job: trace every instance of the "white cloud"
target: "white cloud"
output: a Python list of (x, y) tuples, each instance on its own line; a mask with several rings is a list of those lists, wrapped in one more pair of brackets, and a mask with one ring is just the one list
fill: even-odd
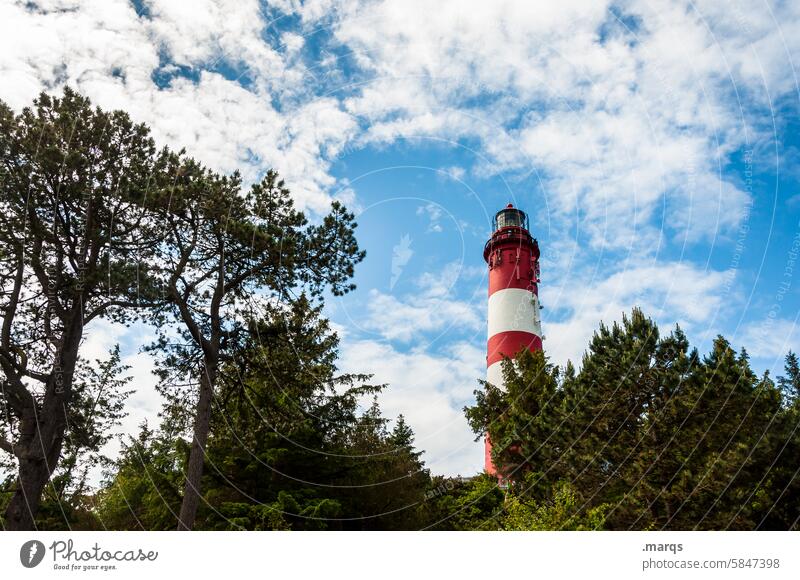
[(767, 107), (766, 90), (780, 94), (796, 87), (785, 75), (798, 34), (786, 41), (775, 29), (778, 22), (789, 33), (799, 28), (798, 10), (782, 4), (765, 6), (676, 3), (622, 2), (611, 13), (607, 2), (568, 2), (550, 6), (520, 2), (440, 2), (434, 11), (423, 1), (341, 1), (333, 25), (337, 39), (351, 49), (363, 68), (374, 72), (374, 81), (347, 101), (348, 110), (369, 120), (366, 141), (388, 143), (406, 137), (431, 135), (452, 140), (477, 139), (488, 161), (485, 171), (537, 171), (543, 175), (554, 218), (563, 230), (579, 224), (593, 246), (628, 249), (648, 255), (663, 228), (669, 237), (688, 242), (710, 239), (735, 227), (749, 196), (719, 174), (731, 151), (761, 136), (750, 110), (745, 118), (741, 107)]
[[(324, 211), (338, 183), (329, 173), (331, 162), (357, 130), (356, 121), (335, 98), (317, 98), (309, 91), (313, 78), (293, 54), (280, 53), (269, 46), (260, 34), (266, 25), (257, 2), (148, 2), (150, 17), (138, 17), (129, 3), (121, 0), (79, 1), (64, 0), (34, 3), (16, 2), (0, 5), (0, 72), (4, 80), (0, 97), (17, 109), (28, 104), (41, 90), (59, 91), (65, 83), (73, 86), (105, 108), (124, 108), (138, 121), (149, 123), (158, 142), (188, 149), (189, 153), (222, 172), (241, 170), (246, 179), (252, 180), (272, 166), (282, 172), (300, 205)], [(176, 70), (176, 64), (194, 68), (197, 81), (175, 75), (165, 86), (157, 86), (152, 75)], [(222, 60), (238, 68), (252, 83), (246, 86), (239, 78), (229, 79), (212, 70)], [(169, 62), (162, 68), (158, 54), (164, 50)], [(298, 39), (285, 37), (288, 44), (298, 49)], [(272, 102), (283, 99), (280, 111)]]
[(414, 281), (418, 291), (403, 295), (387, 294), (375, 289), (370, 290), (361, 327), (377, 333), (384, 339), (406, 343), (413, 341), (420, 342), (424, 335), (427, 345), (447, 335), (449, 331), (479, 331), (485, 327), (485, 303), (479, 300), (464, 301), (457, 299), (453, 291), (483, 273), (483, 269), (467, 268), (456, 262), (444, 264), (440, 271), (423, 273)]
[(0, 67), (4, 81), (0, 96), (17, 109), (27, 105), (38, 92), (68, 82), (87, 87), (108, 86), (127, 84), (131, 93), (137, 93), (151, 84), (150, 74), (158, 65), (157, 47), (151, 43), (144, 28), (137, 18), (132, 6), (128, 2), (115, 1), (80, 2), (76, 0), (55, 0), (27, 5), (23, 2), (5, 2), (0, 5)]
[[(484, 324), (482, 313), (474, 305), (456, 300), (451, 297), (423, 296), (401, 299), (374, 289), (369, 292), (369, 301), (367, 305), (367, 317), (362, 326), (379, 334), (385, 339), (406, 342), (419, 340), (421, 335), (435, 333), (442, 337), (448, 330), (458, 329), (479, 330)], [(429, 337), (430, 341), (437, 337)]]
[(732, 340), (743, 344), (751, 356), (773, 360), (773, 366), (782, 371), (783, 359), (789, 350), (798, 351), (798, 342), (800, 338), (800, 327), (797, 320), (786, 319), (775, 316), (769, 316), (760, 321), (746, 325)]
[[(140, 17), (122, 0), (87, 1), (53, 0), (30, 10), (24, 2), (3, 5), (0, 67), (7, 82), (1, 96), (19, 108), (38, 91), (70, 82), (107, 107), (124, 107), (154, 127), (156, 135), (175, 146), (183, 146), (224, 172), (243, 167), (249, 179), (271, 165), (284, 172), (301, 204), (323, 210), (337, 184), (330, 174), (331, 161), (350, 143), (390, 143), (408, 136), (433, 135), (447, 139), (478, 139), (485, 157), (483, 172), (536, 170), (543, 177), (553, 218), (563, 231), (578, 224), (596, 248), (630, 248), (646, 255), (663, 227), (670, 237), (693, 242), (732, 228), (748, 195), (720, 177), (719, 169), (731, 151), (758, 136), (757, 126), (744, 127), (741, 106), (765, 104), (797, 86), (786, 65), (800, 42), (800, 13), (789, 2), (757, 8), (734, 2), (724, 8), (713, 2), (630, 2), (617, 3), (570, 1), (550, 6), (515, 1), (483, 2), (445, 1), (433, 9), (422, 0), (355, 0), (275, 3), (271, 8), (299, 14), (309, 30), (328, 25), (336, 41), (350, 49), (367, 82), (319, 100), (315, 95), (316, 78), (298, 55), (306, 40), (299, 33), (282, 32), (278, 48), (265, 41), (265, 9), (256, 0), (146, 1), (147, 17)], [(188, 66), (200, 74), (197, 82), (173, 78), (168, 87), (156, 87), (151, 75), (177, 65)], [(246, 87), (211, 70), (222, 60), (251, 83)], [(171, 62), (162, 68), (160, 52)]]
[(441, 223), (441, 219), (443, 215), (443, 209), (437, 204), (429, 203), (419, 207), (416, 213), (419, 216), (427, 216), (428, 220), (428, 226), (427, 231), (432, 232), (439, 233), (443, 231), (443, 228)]
[(466, 171), (463, 167), (455, 166), (452, 166), (441, 169), (450, 179), (457, 181), (463, 181), (466, 175)]
[[(157, 135), (175, 146), (185, 145), (205, 161), (225, 171), (244, 167), (251, 178), (269, 165), (284, 171), (302, 204), (322, 210), (336, 184), (329, 165), (348, 143), (392, 142), (411, 135), (478, 139), (487, 158), (484, 171), (537, 171), (543, 174), (555, 216), (567, 227), (577, 218), (594, 245), (647, 251), (662, 224), (678, 238), (696, 241), (736, 225), (736, 208), (747, 202), (747, 196), (718, 174), (730, 151), (757, 137), (757, 126), (744, 127), (741, 106), (762, 105), (797, 87), (796, 79), (785, 71), (800, 42), (800, 10), (790, 2), (755, 7), (743, 3), (629, 2), (616, 3), (570, 0), (553, 6), (515, 1), (485, 2), (444, 1), (433, 8), (423, 0), (357, 0), (273, 3), (269, 8), (299, 14), (308, 31), (327, 25), (336, 41), (349, 49), (366, 82), (317, 101), (313, 66), (307, 68), (299, 54), (306, 41), (300, 33), (284, 32), (275, 48), (265, 38), (267, 8), (255, 0), (145, 1), (147, 16), (139, 17), (127, 1), (50, 0), (30, 4), (19, 1), (1, 6), (0, 66), (6, 82), (1, 96), (19, 108), (41, 90), (71, 83), (107, 107), (124, 107), (154, 127)], [(175, 79), (160, 89), (151, 76), (177, 65), (190, 67), (200, 75), (197, 83)], [(241, 79), (227, 79), (212, 70), (222, 61)], [(666, 200), (668, 220), (658, 213)], [(731, 211), (718, 211), (721, 198)], [(362, 133), (357, 118), (368, 124)], [(170, 62), (162, 67), (160, 53)]]

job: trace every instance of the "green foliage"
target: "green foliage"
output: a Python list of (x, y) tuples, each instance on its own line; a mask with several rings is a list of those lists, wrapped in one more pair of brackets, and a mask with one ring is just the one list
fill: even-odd
[(424, 512), (427, 518), (424, 528), (436, 530), (455, 530), (459, 531), (476, 530), (486, 531), (499, 529), (498, 519), (502, 513), (505, 494), (499, 487), (496, 478), (484, 474), (471, 478), (454, 478), (434, 477), (425, 496)]
[(571, 485), (564, 481), (556, 485), (552, 498), (541, 502), (526, 500), (524, 496), (509, 494), (504, 505), (504, 516), (502, 520), (502, 529), (509, 531), (582, 531), (602, 529), (605, 522), (605, 514), (609, 506), (605, 505), (596, 506), (588, 510), (581, 511), (579, 501)]
[[(355, 217), (337, 202), (319, 225), (309, 225), (303, 213), (295, 210), (291, 194), (273, 170), (242, 195), (240, 175), (220, 176), (179, 154), (169, 156), (168, 181), (164, 181), (145, 204), (148, 217), (160, 233), (155, 269), (164, 289), (166, 308), (155, 318), (177, 321), (180, 340), (175, 340), (173, 325), (161, 325), (158, 339), (148, 350), (157, 354), (161, 392), (174, 401), (182, 396), (193, 403), (193, 438), (182, 507), (179, 519), (179, 529), (192, 529), (199, 506), (205, 448), (210, 429), (211, 406), (221, 370), (248, 338), (246, 321), (252, 308), (262, 302), (283, 303), (300, 288), (319, 298), (325, 289), (339, 296), (354, 288), (350, 281), (356, 264), (365, 257), (354, 237)], [(177, 384), (191, 387), (172, 393)]]
[(655, 324), (637, 309), (621, 323), (598, 328), (577, 372), (570, 364), (561, 372), (551, 367), (542, 353), (523, 353), (504, 364), (506, 390), (485, 384), (476, 394), (476, 405), (465, 410), (472, 429), (480, 437), (487, 433), (494, 443), (493, 458), (511, 485), (512, 496), (536, 514), (563, 481), (569, 481), (576, 496), (582, 498), (577, 517), (587, 517), (602, 506), (606, 529), (790, 529), (800, 516), (796, 478), (798, 439), (797, 407), (792, 394), (796, 391), (797, 363), (792, 354), (787, 359), (786, 375), (776, 385), (766, 376), (760, 378), (752, 372), (746, 352), (735, 353), (724, 338), (717, 337), (709, 354), (701, 359), (679, 328), (663, 338)]
[(785, 359), (785, 376), (778, 377), (777, 386), (781, 389), (786, 400), (790, 403), (797, 403), (800, 398), (800, 364), (797, 355), (790, 350)]
[(559, 370), (548, 363), (542, 352), (533, 353), (525, 349), (515, 357), (516, 363), (508, 359), (503, 363), (505, 390), (481, 380), (485, 389), (476, 391), (476, 405), (465, 410), (469, 424), (476, 433), (483, 434), (484, 426), (489, 424), (495, 464), (503, 466), (501, 471), (506, 479), (521, 480), (536, 466), (551, 465), (557, 458), (559, 448), (551, 444), (550, 437), (563, 421), (561, 410), (563, 392), (558, 388)]
[[(114, 437), (114, 429), (127, 414), (124, 403), (132, 392), (128, 387), (131, 377), (125, 374), (130, 367), (121, 363), (119, 345), (110, 350), (108, 358), (90, 362), (79, 359), (75, 380), (72, 403), (67, 410), (67, 424), (61, 460), (44, 490), (36, 522), (37, 528), (50, 530), (71, 529), (96, 529), (97, 525), (93, 512), (92, 493), (88, 480), (92, 470), (111, 465), (111, 459), (104, 454), (104, 446)], [(0, 464), (9, 475), (0, 483), (0, 508), (5, 508), (16, 485), (14, 463), (4, 460)]]
[[(585, 510), (581, 509), (582, 503), (573, 487), (568, 482), (557, 482), (547, 497), (537, 500), (531, 499), (530, 494), (512, 489), (502, 489), (494, 477), (484, 474), (471, 478), (433, 478), (431, 485), (425, 496), (425, 513), (428, 519), (425, 529), (470, 531), (475, 530), (541, 531), (556, 530), (594, 530), (603, 528), (608, 505), (601, 505)], [(537, 476), (529, 473), (527, 478), (529, 486)]]

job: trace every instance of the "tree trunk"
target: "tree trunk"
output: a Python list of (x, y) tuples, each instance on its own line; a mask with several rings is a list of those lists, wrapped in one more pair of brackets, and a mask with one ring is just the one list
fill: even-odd
[(70, 404), (72, 383), (82, 331), (81, 311), (75, 315), (76, 322), (68, 326), (64, 334), (64, 345), (58, 355), (47, 382), (44, 401), (39, 409), (33, 401), (25, 410), (19, 425), (20, 436), (15, 445), (18, 464), (17, 487), (5, 511), (5, 527), (10, 530), (35, 530), (35, 518), (39, 508), (43, 491), (59, 461), (67, 426), (66, 407)]
[(185, 488), (179, 517), (178, 530), (191, 530), (194, 524), (201, 494), (201, 480), (203, 472), (206, 444), (210, 428), (211, 408), (216, 372), (216, 361), (212, 364), (206, 364), (205, 370), (201, 373), (199, 398), (196, 409), (193, 438), (187, 469)]
[[(39, 457), (19, 459), (19, 475), (17, 481), (17, 487), (6, 509), (4, 525), (8, 531), (27, 531), (35, 529), (35, 517), (39, 508), (43, 492), (57, 463), (61, 450), (63, 437), (58, 437), (47, 454), (46, 458)], [(35, 438), (35, 443), (40, 444), (39, 438)]]

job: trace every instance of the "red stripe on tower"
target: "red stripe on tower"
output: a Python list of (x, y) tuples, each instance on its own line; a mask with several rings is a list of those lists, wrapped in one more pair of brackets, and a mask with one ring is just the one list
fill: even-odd
[[(484, 249), (484, 257), (489, 269), (488, 330), (487, 355), (487, 381), (503, 388), (502, 361), (505, 357), (512, 358), (523, 349), (542, 351), (542, 337), (538, 299), (539, 261), (540, 252), (537, 241), (530, 235), (527, 214), (510, 204), (495, 215), (493, 232)], [(493, 476), (499, 474), (491, 459), (491, 444), (487, 436), (485, 443), (485, 471)]]

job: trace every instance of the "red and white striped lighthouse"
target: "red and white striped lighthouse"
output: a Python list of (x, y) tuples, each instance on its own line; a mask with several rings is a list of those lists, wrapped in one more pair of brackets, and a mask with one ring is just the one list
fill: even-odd
[[(509, 204), (497, 213), (494, 220), (492, 237), (485, 244), (484, 255), (489, 271), (487, 370), (487, 381), (499, 387), (503, 387), (502, 362), (504, 357), (512, 358), (524, 348), (534, 352), (542, 350), (542, 337), (538, 296), (539, 268), (540, 253), (537, 241), (530, 235), (527, 214)], [(491, 444), (487, 436), (485, 443), (485, 469), (488, 474), (497, 475), (497, 470), (491, 459)]]

